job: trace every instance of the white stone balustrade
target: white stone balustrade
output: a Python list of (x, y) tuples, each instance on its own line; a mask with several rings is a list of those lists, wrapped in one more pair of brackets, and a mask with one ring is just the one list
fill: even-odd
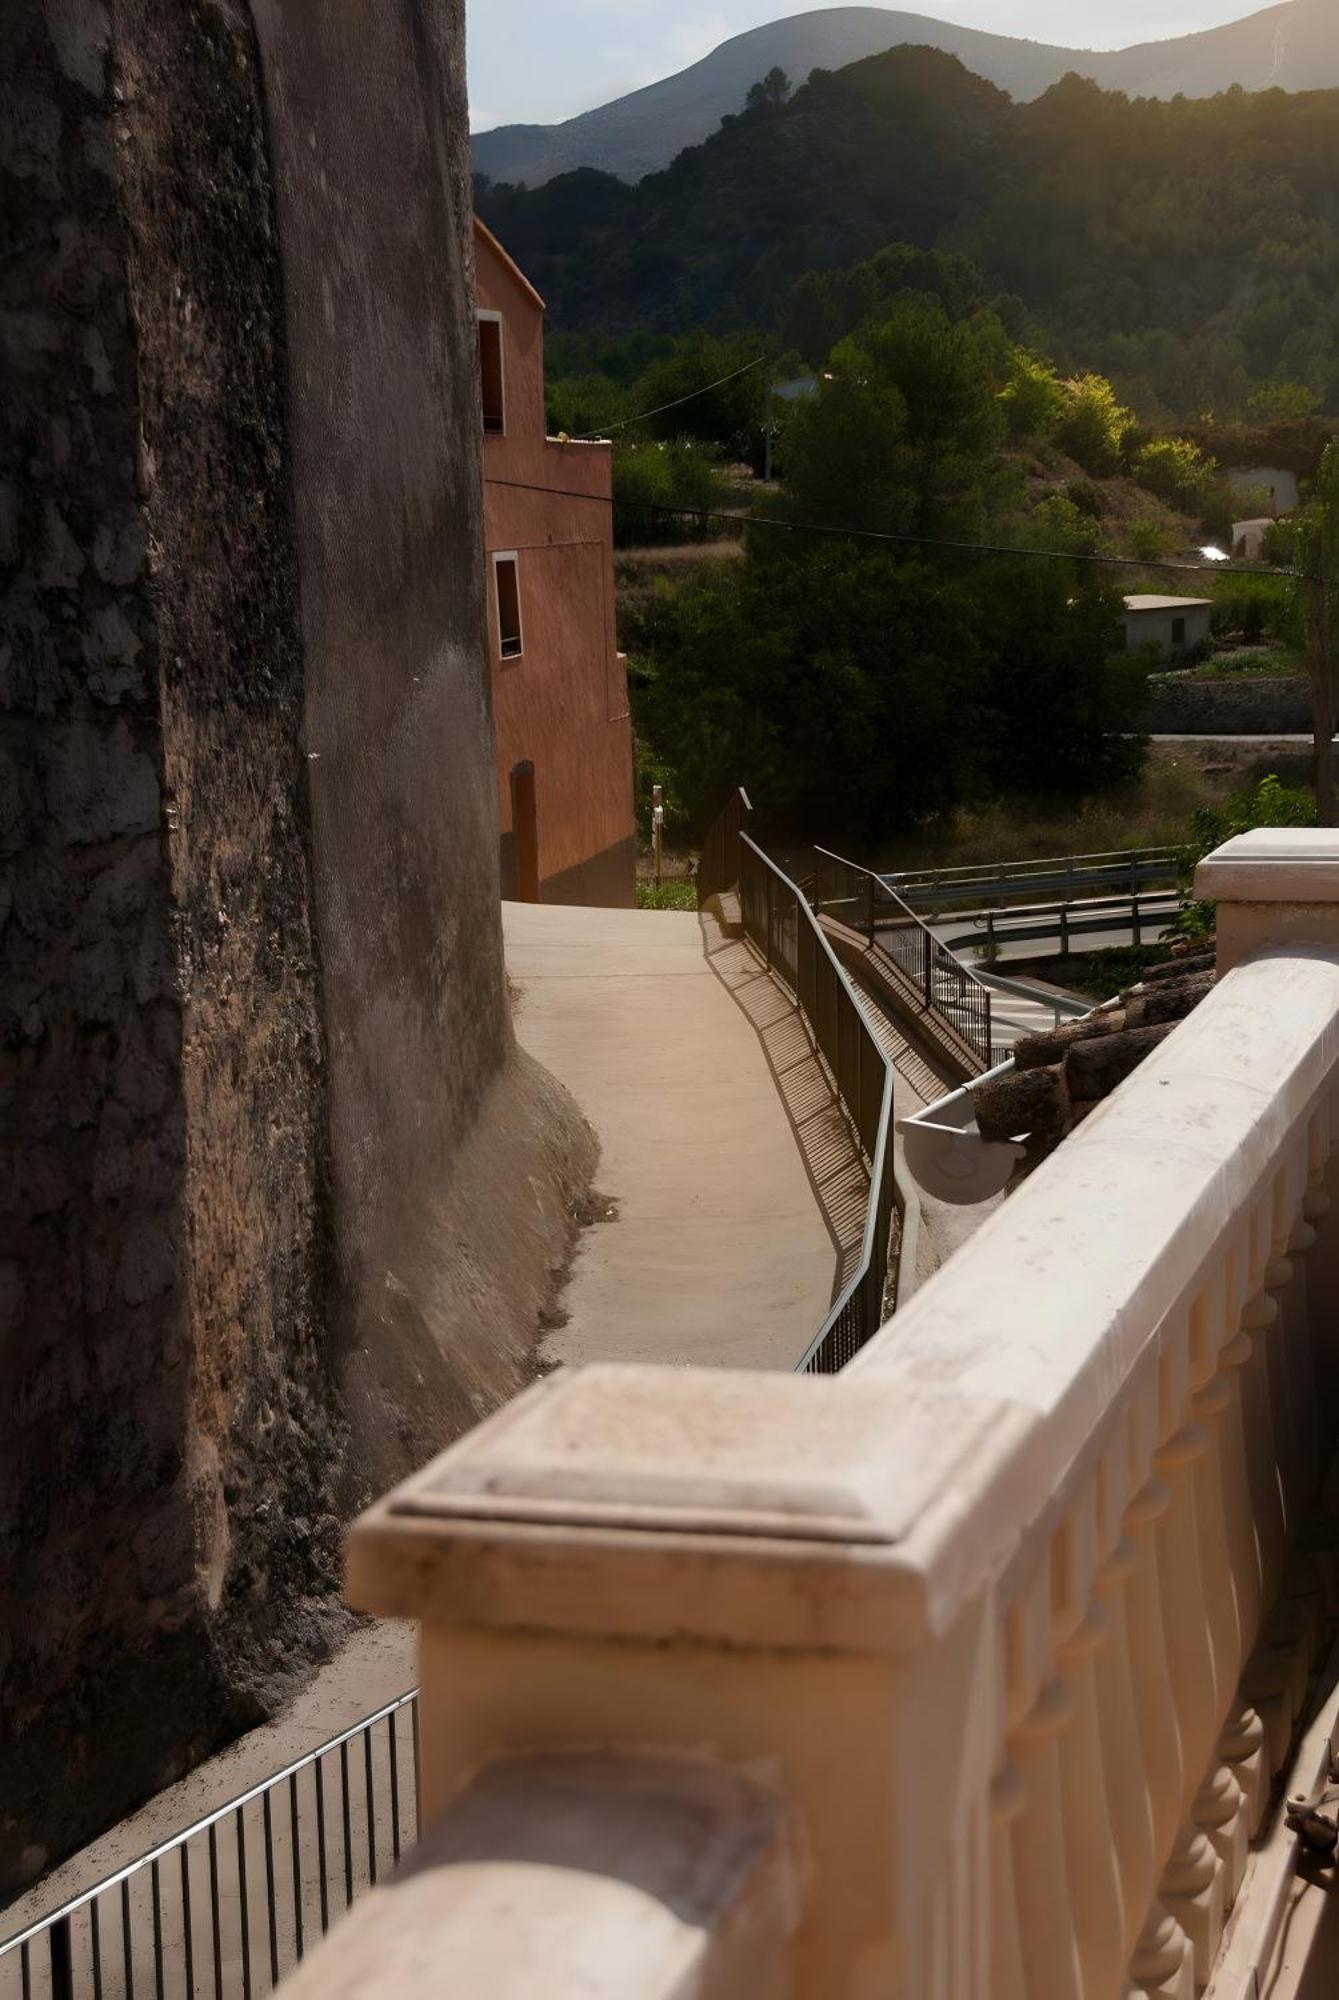
[[(1200, 1007), (1005, 1205), (842, 1376), (830, 1380), (603, 1366), (546, 1380), (372, 1510), (353, 1535), (349, 1573), (354, 1603), (421, 1621), (423, 1814), (445, 1898), (436, 1955), (431, 1899), (415, 1916), (422, 1978), (384, 1975), (385, 1990), (457, 1995), (730, 1993), (835, 2000), (1188, 2000), (1208, 1977), (1273, 1776), (1286, 1757), (1335, 1581), (1326, 1552), (1299, 1554), (1337, 1438), (1339, 1277), (1331, 1145), (1339, 1077), (1339, 844), (1305, 833), (1234, 841), (1202, 869), (1201, 893), (1220, 897), (1224, 977)], [(518, 1973), (554, 1920), (551, 1872), (516, 1862), (517, 1829), (549, 1807), (553, 1770), (580, 1773), (554, 1846), (595, 1962), (615, 1951), (621, 1984), (584, 1984), (570, 1936), (539, 1987)], [(739, 1788), (700, 1813), (731, 1854), (694, 1899), (693, 1783)], [(624, 1804), (616, 1868), (596, 1795), (613, 1785)], [(385, 1922), (395, 1888), (372, 1895), (342, 1931)], [(488, 1838), (477, 1838), (480, 1787), (502, 1786)]]

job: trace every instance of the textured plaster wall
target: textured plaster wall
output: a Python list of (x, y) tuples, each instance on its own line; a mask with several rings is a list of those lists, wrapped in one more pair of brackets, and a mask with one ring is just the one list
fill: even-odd
[(513, 1048), (502, 963), (486, 650), (460, 0), (384, 0), (375, 9), (217, 0), (13, 0), (0, 18), (0, 199), (14, 246), (0, 267), (0, 1400), (0, 1885), (21, 1881), (265, 1711), (339, 1630), (340, 1513), (426, 1456), (529, 1375), (539, 1312), (562, 1265), (593, 1142), (568, 1099)]
[(507, 430), (484, 438), (486, 548), (517, 552), (523, 636), (523, 654), (505, 660), (500, 654), (494, 589), (489, 579), (489, 636), (495, 711), (504, 895), (516, 895), (510, 772), (522, 760), (534, 765), (541, 894), (544, 902), (628, 906), (635, 900), (636, 843), (634, 822), (632, 730), (625, 663), (617, 650), (612, 534), (612, 454), (608, 444), (563, 444), (546, 439), (542, 306), (485, 234), (478, 234), (478, 304), (502, 314)]

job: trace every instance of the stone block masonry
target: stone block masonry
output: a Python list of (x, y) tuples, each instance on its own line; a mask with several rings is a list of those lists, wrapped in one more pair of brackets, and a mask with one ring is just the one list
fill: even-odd
[[(273, 1705), (293, 1674), (333, 1640), (344, 1506), (430, 1452), (524, 1378), (536, 1309), (568, 1238), (568, 1194), (590, 1167), (590, 1141), (570, 1105), (513, 1050), (502, 969), (482, 585), (460, 7), (455, 0), (393, 0), (335, 24), (316, 0), (250, 10), (235, 0), (14, 0), (0, 23), (0, 198), (9, 246), (0, 277), (0, 1404), (0, 1886), (18, 1884)], [(491, 1237), (511, 1251), (509, 1276), (480, 1290)]]

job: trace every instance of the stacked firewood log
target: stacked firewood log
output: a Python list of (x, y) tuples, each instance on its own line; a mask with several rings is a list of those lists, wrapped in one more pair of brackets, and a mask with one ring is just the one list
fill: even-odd
[(1019, 1173), (1029, 1173), (1191, 1013), (1215, 983), (1215, 951), (1212, 942), (1176, 947), (1170, 961), (1147, 972), (1144, 982), (1121, 995), (1119, 1002), (1048, 1032), (1020, 1039), (1011, 1071), (978, 1085), (974, 1094), (978, 1131), (988, 1140), (1026, 1142), (1027, 1152)]

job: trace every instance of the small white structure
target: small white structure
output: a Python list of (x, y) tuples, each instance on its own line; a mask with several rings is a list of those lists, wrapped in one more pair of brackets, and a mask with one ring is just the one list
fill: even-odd
[(1262, 492), (1268, 494), (1271, 512), (1276, 516), (1294, 512), (1300, 504), (1298, 474), (1288, 469), (1275, 466), (1224, 467), (1229, 482), (1240, 493)]
[(1266, 536), (1275, 523), (1273, 516), (1235, 521), (1233, 528), (1232, 554), (1235, 559), (1257, 562), (1263, 560)]
[(1183, 658), (1207, 643), (1210, 635), (1213, 601), (1209, 599), (1137, 594), (1125, 597), (1125, 650), (1136, 652), (1152, 647), (1160, 658), (1171, 660)]

